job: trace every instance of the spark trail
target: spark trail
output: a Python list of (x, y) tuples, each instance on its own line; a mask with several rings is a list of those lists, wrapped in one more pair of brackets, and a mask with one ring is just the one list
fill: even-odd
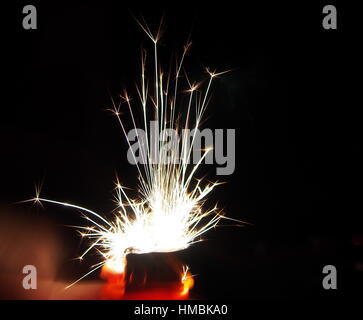
[[(213, 72), (206, 68), (207, 83), (204, 89), (201, 82), (193, 82), (185, 75), (187, 89), (179, 89), (184, 60), (191, 46), (190, 41), (185, 45), (180, 60), (175, 63), (175, 73), (171, 77), (171, 70), (165, 79), (158, 56), (158, 44), (162, 31), (162, 23), (154, 35), (145, 22), (136, 21), (153, 43), (153, 81), (150, 86), (146, 76), (147, 56), (146, 51), (142, 51), (140, 83), (137, 87), (137, 103), (141, 108), (143, 128), (146, 133), (146, 140), (138, 137), (141, 144), (140, 152), (144, 165), (140, 165), (135, 161), (138, 173), (139, 193), (138, 198), (131, 198), (117, 177), (115, 192), (117, 207), (112, 220), (107, 220), (100, 214), (76, 205), (39, 197), (39, 193), (31, 201), (51, 203), (77, 209), (85, 213), (84, 217), (92, 224), (87, 227), (78, 227), (82, 235), (91, 240), (91, 244), (80, 258), (95, 248), (103, 258), (92, 270), (72, 285), (94, 271), (105, 265), (115, 272), (123, 272), (126, 264), (126, 254), (131, 253), (170, 252), (184, 249), (201, 240), (201, 236), (209, 230), (215, 227), (222, 218), (237, 221), (223, 216), (221, 211), (216, 205), (209, 209), (205, 209), (207, 197), (219, 183), (212, 183), (196, 178), (196, 174), (207, 154), (212, 148), (206, 148), (197, 164), (191, 164), (192, 149), (195, 138), (195, 132), (191, 137), (186, 135), (184, 129), (188, 128), (196, 132), (200, 126), (202, 118), (207, 106), (211, 87), (214, 79), (225, 72)], [(134, 106), (128, 93), (124, 92), (118, 104), (112, 99), (113, 106), (111, 110), (117, 118), (128, 145), (132, 149), (122, 117), (124, 107), (131, 116), (133, 128), (137, 129), (133, 110)], [(173, 129), (182, 133), (173, 143), (171, 150), (181, 150), (181, 152), (171, 152), (163, 147), (162, 141), (167, 141), (166, 129)], [(152, 120), (157, 121), (160, 139), (156, 142), (151, 139), (152, 135), (146, 124)], [(188, 95), (187, 99), (178, 99), (181, 94)], [(136, 155), (132, 150), (132, 156), (136, 161)], [(153, 152), (154, 146), (158, 153)]]

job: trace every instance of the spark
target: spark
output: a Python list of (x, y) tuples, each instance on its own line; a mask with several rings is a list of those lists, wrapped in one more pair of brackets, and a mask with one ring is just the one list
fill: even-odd
[[(158, 56), (158, 44), (163, 29), (162, 22), (154, 35), (144, 21), (136, 21), (153, 43), (153, 82), (151, 91), (146, 78), (147, 52), (142, 50), (140, 86), (136, 87), (143, 117), (143, 130), (147, 133), (140, 155), (144, 161), (142, 166), (136, 163), (138, 173), (139, 189), (138, 197), (132, 198), (120, 182), (119, 178), (116, 179), (115, 200), (117, 206), (113, 219), (107, 219), (92, 210), (73, 204), (41, 198), (37, 189), (36, 197), (30, 200), (40, 203), (46, 202), (80, 210), (86, 214), (85, 218), (91, 223), (93, 227), (78, 227), (82, 236), (91, 240), (91, 244), (79, 258), (81, 260), (91, 249), (96, 249), (104, 259), (88, 273), (68, 287), (79, 281), (103, 265), (117, 273), (124, 273), (127, 253), (171, 252), (184, 249), (201, 240), (201, 236), (209, 230), (215, 227), (224, 216), (221, 209), (215, 206), (210, 209), (205, 209), (207, 198), (220, 182), (204, 183), (204, 179), (197, 179), (196, 174), (206, 156), (213, 148), (204, 148), (201, 159), (195, 164), (191, 164), (192, 149), (195, 138), (195, 133), (190, 137), (182, 133), (173, 145), (173, 150), (181, 150), (180, 154), (166, 151), (161, 141), (166, 141), (165, 128), (173, 129), (180, 133), (182, 128), (198, 129), (205, 111), (213, 79), (229, 71), (217, 72), (206, 69), (209, 76), (206, 88), (202, 88), (202, 82), (191, 82), (186, 75), (187, 89), (181, 92), (189, 96), (186, 104), (178, 103), (180, 74), (184, 59), (191, 46), (191, 41), (185, 45), (180, 61), (176, 62), (174, 76), (163, 77)], [(136, 157), (127, 138), (126, 127), (122, 120), (121, 109), (125, 104), (132, 119), (133, 128), (137, 129), (133, 111), (134, 101), (126, 91), (120, 97), (121, 101), (117, 103), (112, 99), (113, 106), (111, 110), (117, 118), (135, 161)], [(150, 120), (158, 120), (158, 132), (161, 136), (158, 142), (152, 141), (147, 125)], [(189, 268), (185, 267), (182, 274), (182, 282), (187, 290), (192, 284)], [(152, 153), (152, 149), (155, 143), (159, 144), (155, 162)], [(186, 115), (182, 123), (181, 119), (183, 114)], [(193, 140), (189, 144), (188, 139)]]

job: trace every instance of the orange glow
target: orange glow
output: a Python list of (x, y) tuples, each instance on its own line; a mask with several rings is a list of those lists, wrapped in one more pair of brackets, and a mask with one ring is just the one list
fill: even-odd
[(100, 299), (103, 300), (185, 300), (189, 298), (189, 290), (194, 286), (194, 280), (190, 273), (185, 270), (181, 275), (181, 282), (161, 283), (157, 284), (151, 288), (145, 288), (141, 290), (127, 291), (125, 284), (125, 273), (116, 273), (106, 265), (104, 265), (101, 270), (101, 278), (107, 281), (101, 290)]
[(135, 292), (126, 292), (123, 299), (126, 300), (184, 300), (188, 299), (188, 294), (182, 294), (180, 290), (180, 286), (171, 285), (168, 287), (164, 286)]
[(101, 290), (101, 297), (100, 295), (101, 300), (119, 300), (123, 298), (125, 291), (124, 272), (116, 272), (106, 264), (101, 268), (101, 278), (107, 281)]
[(194, 284), (194, 280), (190, 273), (187, 273), (185, 277), (183, 274), (182, 282), (183, 288), (180, 294), (181, 296), (185, 296), (188, 297), (190, 288), (193, 288)]

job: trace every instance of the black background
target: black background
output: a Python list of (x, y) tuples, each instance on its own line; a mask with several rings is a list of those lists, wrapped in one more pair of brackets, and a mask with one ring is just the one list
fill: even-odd
[[(116, 96), (124, 87), (133, 89), (139, 70), (139, 55), (141, 46), (151, 49), (151, 45), (130, 14), (143, 15), (150, 25), (156, 26), (164, 13), (166, 28), (160, 49), (165, 51), (164, 61), (168, 62), (168, 53), (181, 49), (192, 29), (193, 47), (186, 63), (193, 75), (204, 77), (203, 66), (234, 70), (216, 80), (207, 114), (206, 128), (236, 128), (236, 172), (224, 179), (228, 182), (215, 190), (213, 197), (225, 210), (228, 215), (254, 224), (243, 228), (222, 227), (210, 232), (206, 241), (178, 254), (197, 275), (193, 295), (204, 298), (256, 299), (297, 298), (354, 295), (359, 291), (362, 274), (355, 269), (356, 262), (362, 263), (362, 249), (353, 245), (352, 240), (361, 234), (361, 167), (360, 100), (354, 100), (358, 93), (361, 50), (358, 46), (358, 30), (351, 13), (354, 9), (337, 4), (338, 30), (324, 30), (322, 26), (322, 7), (328, 3), (303, 4), (234, 3), (225, 1), (216, 3), (177, 2), (167, 5), (153, 2), (145, 5), (135, 1), (130, 4), (121, 1), (81, 4), (43, 1), (31, 3), (38, 8), (38, 30), (22, 30), (21, 2), (9, 10), (7, 31), (3, 39), (3, 90), (0, 122), (1, 160), (1, 201), (4, 206), (33, 196), (34, 182), (44, 179), (42, 197), (75, 203), (106, 214), (113, 208), (111, 192), (116, 170), (125, 185), (136, 186), (136, 169), (126, 162), (127, 146), (114, 117), (104, 110), (111, 107), (110, 94)], [(64, 228), (62, 224), (83, 224), (77, 212), (47, 205), (44, 210), (30, 209), (26, 204), (21, 209), (50, 218), (64, 236), (69, 259), (80, 254), (78, 234)], [(97, 257), (90, 257), (82, 266), (66, 259), (59, 276), (71, 281), (83, 273)], [(324, 291), (321, 284), (323, 265), (334, 264), (338, 270), (338, 291)], [(210, 179), (214, 180), (215, 167), (207, 167)]]

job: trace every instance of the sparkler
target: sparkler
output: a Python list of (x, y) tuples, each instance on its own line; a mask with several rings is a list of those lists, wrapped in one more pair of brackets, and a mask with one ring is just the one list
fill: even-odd
[[(204, 149), (201, 157), (197, 163), (191, 164), (192, 149), (196, 134), (207, 106), (211, 86), (214, 79), (227, 71), (217, 73), (207, 69), (208, 79), (204, 90), (201, 83), (191, 82), (185, 74), (187, 86), (183, 93), (187, 95), (187, 103), (179, 103), (179, 83), (183, 69), (183, 62), (190, 48), (190, 41), (185, 45), (180, 60), (175, 63), (175, 73), (172, 77), (171, 72), (165, 77), (158, 58), (158, 45), (162, 32), (162, 22), (156, 33), (152, 33), (146, 23), (137, 21), (140, 26), (153, 43), (153, 83), (150, 87), (146, 75), (147, 58), (146, 51), (142, 51), (140, 84), (137, 88), (137, 95), (143, 117), (143, 129), (146, 133), (146, 139), (136, 136), (141, 144), (140, 155), (143, 161), (142, 166), (137, 163), (135, 154), (127, 137), (126, 128), (122, 120), (123, 106), (131, 116), (133, 127), (137, 129), (133, 109), (133, 100), (125, 91), (118, 104), (113, 100), (112, 112), (116, 116), (136, 164), (139, 183), (139, 198), (131, 198), (117, 177), (115, 192), (115, 198), (117, 205), (113, 220), (107, 220), (100, 214), (77, 205), (41, 198), (38, 193), (33, 200), (37, 202), (46, 202), (81, 210), (85, 213), (84, 217), (92, 225), (85, 227), (78, 227), (82, 235), (91, 240), (91, 244), (80, 257), (81, 260), (90, 250), (96, 249), (104, 259), (93, 267), (91, 271), (76, 281), (72, 285), (103, 266), (102, 272), (105, 278), (109, 278), (111, 274), (124, 275), (127, 253), (171, 252), (184, 249), (201, 240), (203, 234), (217, 225), (221, 218), (226, 218), (217, 206), (205, 210), (207, 197), (219, 183), (205, 183), (203, 179), (196, 179), (196, 174), (208, 152), (213, 149), (209, 147)], [(188, 267), (185, 266), (179, 275), (182, 286), (182, 295), (186, 295), (193, 282)], [(172, 129), (179, 133), (178, 138), (171, 141), (173, 150), (181, 150), (181, 152), (172, 152), (164, 147), (163, 142), (168, 140), (166, 129)], [(156, 143), (147, 125), (150, 120), (158, 121), (157, 133), (162, 137)], [(180, 129), (194, 129), (194, 134), (190, 135)]]

